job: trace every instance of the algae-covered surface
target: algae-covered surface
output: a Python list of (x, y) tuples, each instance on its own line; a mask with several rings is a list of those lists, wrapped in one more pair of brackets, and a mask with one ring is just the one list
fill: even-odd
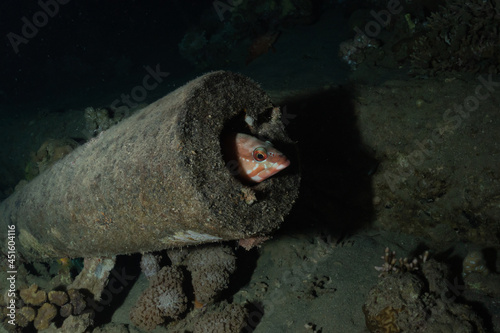
[[(390, 10), (385, 3), (344, 1), (340, 4), (324, 1), (259, 1), (253, 10), (243, 3), (220, 20), (213, 6), (184, 8), (180, 3), (162, 12), (162, 8), (149, 9), (133, 4), (114, 18), (124, 32), (111, 28), (100, 37), (96, 30), (104, 21), (80, 22), (72, 28), (83, 33), (72, 42), (93, 50), (92, 56), (74, 49), (59, 50), (61, 25), (91, 10), (71, 2), (60, 7), (60, 14), (27, 43), (20, 44), (18, 58), (7, 52), (6, 61), (23, 69), (8, 77), (20, 78), (5, 83), (0, 90), (0, 131), (4, 140), (0, 148), (0, 197), (4, 199), (79, 144), (84, 144), (103, 130), (205, 72), (222, 69), (238, 72), (256, 80), (281, 110), (284, 129), (297, 146), (298, 158), (292, 162), (301, 170), (300, 196), (276, 233), (260, 245), (247, 251), (235, 241), (224, 242), (236, 258), (236, 269), (211, 304), (196, 304), (189, 270), (183, 268), (188, 311), (156, 327), (152, 332), (224, 332), (211, 324), (218, 320), (233, 324), (246, 312), (240, 332), (454, 332), (459, 322), (461, 332), (500, 332), (500, 119), (498, 115), (500, 80), (494, 57), (496, 44), (480, 44), (490, 40), (491, 16), (484, 15), (485, 24), (478, 18), (487, 6), (499, 6), (493, 1), (470, 1), (462, 10), (451, 0), (439, 2), (442, 7), (424, 1), (404, 4), (401, 12), (390, 14), (391, 23), (365, 38), (355, 39), (355, 28), (377, 20), (370, 11)], [(140, 332), (128, 315), (149, 285), (139, 254), (117, 257), (114, 269), (93, 258), (98, 284), (110, 277), (99, 302), (85, 305), (86, 310), (65, 320), (59, 312), (45, 332)], [(46, 292), (66, 290), (83, 267), (83, 259), (25, 263), (17, 261), (16, 290), (27, 290), (33, 283)], [(468, 21), (481, 26), (476, 39), (457, 32), (451, 15), (460, 9)], [(276, 37), (275, 30), (282, 31), (267, 50), (255, 56), (257, 41)], [(160, 265), (182, 264), (180, 258), (160, 250)], [(57, 59), (37, 62), (30, 48), (37, 48)], [(23, 306), (41, 309), (16, 294), (19, 315)], [(463, 51), (435, 54), (445, 46), (463, 45)], [(147, 95), (127, 104), (123, 96), (137, 95), (143, 86)], [(6, 267), (0, 271), (2, 293), (8, 290)], [(431, 12), (440, 13), (431, 19), (441, 24), (430, 29), (426, 23)], [(29, 319), (21, 333), (37, 331)], [(136, 25), (152, 14), (151, 27)], [(26, 16), (26, 8), (16, 8), (11, 15)], [(18, 19), (5, 31), (20, 31)], [(418, 44), (431, 36), (437, 46)], [(5, 316), (6, 295), (2, 300), (2, 321), (9, 319)], [(109, 7), (93, 15), (110, 17)], [(17, 331), (7, 322), (0, 331)], [(82, 37), (93, 31), (94, 44)], [(23, 72), (32, 73), (30, 82)], [(243, 28), (249, 21), (253, 29)]]

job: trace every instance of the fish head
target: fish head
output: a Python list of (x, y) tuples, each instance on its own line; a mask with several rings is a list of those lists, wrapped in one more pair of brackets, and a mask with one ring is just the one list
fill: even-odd
[(290, 162), (286, 156), (274, 147), (272, 145), (269, 141), (262, 141), (250, 135), (239, 133), (236, 136), (236, 156), (238, 161), (239, 169), (238, 169), (240, 176), (244, 179), (252, 182), (259, 183), (289, 166)]

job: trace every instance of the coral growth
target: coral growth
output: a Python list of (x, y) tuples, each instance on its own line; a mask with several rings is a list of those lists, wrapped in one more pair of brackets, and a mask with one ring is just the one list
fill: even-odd
[(429, 252), (427, 251), (422, 255), (417, 258), (415, 258), (411, 261), (408, 260), (408, 258), (402, 258), (396, 259), (396, 251), (390, 251), (388, 247), (385, 250), (384, 256), (380, 257), (384, 260), (383, 266), (375, 266), (376, 270), (381, 272), (380, 276), (385, 274), (394, 272), (396, 273), (410, 271), (415, 271), (419, 269), (419, 267), (428, 260)]
[(99, 108), (89, 107), (85, 108), (84, 112), (84, 116), (86, 125), (84, 131), (82, 131), (86, 138), (89, 139), (108, 129), (112, 126), (116, 124), (125, 118), (130, 114), (130, 110), (126, 106), (121, 106), (121, 107), (114, 109)]
[(217, 245), (216, 246), (210, 245), (195, 248), (190, 252), (185, 260), (186, 265), (192, 276), (192, 282), (196, 299), (199, 303), (206, 304), (212, 302), (228, 285), (230, 275), (235, 271), (236, 267), (235, 263), (236, 259), (230, 247)]
[(171, 249), (167, 250), (167, 255), (173, 265), (177, 266), (182, 265), (184, 260), (188, 254), (188, 249), (190, 248), (173, 248), (175, 249)]
[(25, 306), (20, 309), (19, 310), (16, 315), (16, 324), (21, 327), (27, 327), (31, 321), (32, 322), (35, 318), (36, 314), (36, 310), (31, 307)]
[(141, 260), (141, 267), (149, 282), (149, 287), (142, 293), (130, 314), (131, 321), (136, 326), (144, 330), (152, 330), (158, 325), (164, 323), (166, 319), (178, 319), (188, 310), (188, 298), (185, 294), (183, 286), (187, 286), (188, 281), (183, 273), (186, 269), (190, 272), (192, 288), (194, 292), (194, 308), (203, 308), (203, 313), (207, 314), (207, 306), (219, 309), (213, 314), (202, 321), (211, 324), (205, 327), (213, 327), (213, 332), (234, 332), (223, 329), (239, 327), (243, 320), (245, 311), (234, 305), (218, 308), (219, 304), (212, 304), (228, 286), (230, 276), (236, 268), (235, 257), (231, 248), (218, 244), (212, 244), (188, 248), (178, 249), (169, 249), (167, 253), (172, 265), (164, 267), (158, 271), (160, 257), (150, 254), (144, 254)]
[(31, 160), (27, 165), (25, 169), (25, 173), (26, 179), (30, 180), (47, 169), (59, 160), (74, 150), (78, 145), (78, 143), (70, 139), (47, 139), (40, 147), (36, 153), (32, 153)]
[(36, 317), (34, 319), (34, 325), (37, 330), (42, 330), (48, 328), (53, 319), (56, 317), (57, 313), (57, 308), (53, 305), (49, 303), (45, 303), (38, 309)]
[(488, 275), (489, 271), (486, 265), (486, 262), (482, 253), (478, 250), (474, 250), (469, 252), (463, 261), (463, 267), (462, 276), (465, 277), (471, 273), (476, 272)]
[(357, 66), (365, 60), (367, 56), (367, 52), (372, 48), (377, 48), (380, 46), (380, 42), (375, 39), (368, 38), (365, 34), (359, 34), (352, 39), (342, 42), (339, 47), (339, 55), (353, 70), (357, 68)]
[(472, 249), (466, 256), (463, 261), (462, 270), (462, 276), (465, 284), (468, 288), (477, 292), (489, 296), (487, 297), (500, 298), (500, 275), (497, 271), (497, 267), (493, 267), (488, 268), (487, 261), (482, 250), (476, 249)]
[(98, 134), (112, 126), (114, 123), (111, 118), (107, 109), (102, 108), (96, 109), (92, 107), (87, 107), (84, 111), (84, 116), (86, 123), (86, 129), (92, 136)]
[(389, 333), (394, 333), (400, 332), (400, 330), (396, 323), (397, 314), (403, 310), (401, 308), (397, 309), (391, 306), (388, 306), (383, 309), (375, 316), (373, 318), (367, 319), (367, 325), (370, 331)]
[(62, 306), (68, 302), (68, 295), (63, 291), (57, 291), (51, 290), (53, 291), (49, 291), (48, 296), (49, 302), (56, 305), (61, 306)]
[(45, 291), (41, 290), (39, 290), (37, 285), (36, 284), (32, 284), (29, 288), (20, 290), (20, 296), (23, 301), (27, 304), (37, 306), (39, 306), (46, 302), (47, 298), (47, 295)]
[(246, 322), (247, 315), (247, 310), (241, 306), (224, 302), (222, 302), (204, 312), (196, 321), (194, 325), (194, 333), (227, 333), (240, 332), (243, 328)]
[(500, 14), (500, 2), (492, 0), (473, 0), (465, 2), (458, 0), (447, 0), (444, 6), (437, 12), (432, 13), (428, 19), (424, 35), (418, 38), (414, 44), (412, 52), (410, 56), (413, 67), (434, 73), (444, 71), (467, 71), (472, 72), (485, 71), (500, 73), (500, 45), (498, 21)]
[(177, 319), (187, 308), (187, 298), (182, 288), (182, 285), (184, 277), (182, 271), (176, 267), (163, 267), (156, 275), (150, 278), (150, 285), (141, 295), (135, 306), (130, 313), (130, 319), (135, 326), (148, 331), (153, 329), (158, 325), (164, 322), (166, 318)]
[(142, 255), (140, 265), (142, 271), (145, 275), (148, 280), (152, 277), (156, 275), (160, 271), (160, 267), (159, 262), (161, 260), (161, 256), (158, 256), (148, 253)]
[[(59, 290), (52, 290), (47, 292), (38, 288), (37, 284), (33, 284), (29, 287), (20, 289), (19, 292), (20, 298), (16, 304), (16, 325), (20, 327), (34, 327), (38, 330), (43, 330), (51, 327), (55, 327), (54, 322), (63, 318), (67, 318), (63, 323), (62, 327), (75, 327), (77, 326), (86, 328), (92, 324), (93, 311), (87, 307), (84, 294), (79, 290), (71, 289), (67, 291)], [(65, 330), (69, 332), (82, 332), (86, 329), (78, 330)], [(7, 328), (12, 326), (4, 323)]]
[(70, 300), (69, 304), (71, 304), (72, 308), (72, 314), (74, 315), (78, 315), (82, 314), (85, 309), (87, 304), (86, 303), (84, 295), (78, 290), (74, 289), (69, 289), (68, 291), (68, 295)]
[[(417, 271), (412, 269), (398, 270), (398, 274), (386, 274), (382, 277), (377, 285), (370, 290), (367, 300), (363, 307), (367, 328), (372, 332), (485, 332), (481, 319), (470, 307), (457, 302), (456, 295), (449, 293), (448, 270), (445, 265), (431, 259), (421, 263), (421, 268)], [(385, 257), (390, 259), (393, 255), (387, 251)], [(396, 272), (389, 268), (388, 272)], [(392, 259), (386, 262), (393, 263)]]

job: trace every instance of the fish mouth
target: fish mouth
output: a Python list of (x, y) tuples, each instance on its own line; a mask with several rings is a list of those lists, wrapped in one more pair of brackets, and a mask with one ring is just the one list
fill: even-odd
[(284, 156), (282, 156), (276, 163), (275, 161), (274, 167), (275, 167), (277, 171), (283, 170), (284, 169), (290, 165), (290, 161)]

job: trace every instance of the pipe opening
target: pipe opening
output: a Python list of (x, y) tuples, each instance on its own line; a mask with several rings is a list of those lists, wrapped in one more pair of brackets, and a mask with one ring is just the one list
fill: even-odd
[[(279, 177), (277, 174), (286, 169), (290, 164), (288, 157), (279, 150), (280, 144), (277, 148), (272, 142), (274, 139), (256, 135), (259, 126), (268, 124), (256, 120), (247, 114), (246, 110), (242, 110), (225, 124), (220, 137), (221, 147), (221, 151), (226, 169), (229, 171), (230, 175), (237, 179), (243, 186), (253, 187), (271, 177)], [(258, 119), (272, 121), (267, 114), (263, 116), (259, 115)]]

